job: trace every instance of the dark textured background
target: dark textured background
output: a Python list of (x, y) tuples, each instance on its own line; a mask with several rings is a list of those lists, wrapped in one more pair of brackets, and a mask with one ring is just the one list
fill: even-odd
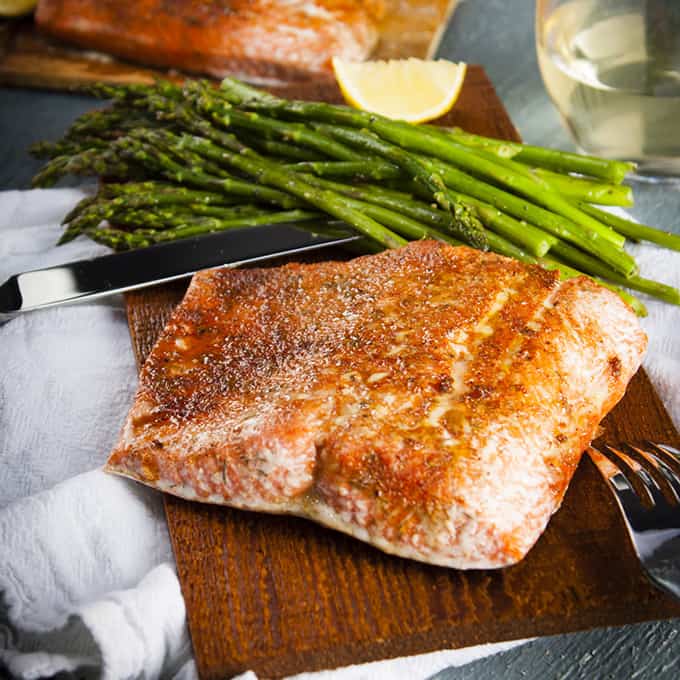
[[(458, 668), (447, 669), (436, 676), (436, 680), (538, 680), (643, 679), (674, 680), (680, 676), (680, 621), (676, 620), (537, 640), (511, 651)], [(527, 142), (567, 148), (574, 148), (542, 86), (534, 52), (533, 0), (464, 0), (456, 11), (439, 51), (439, 56), (484, 65), (520, 132)], [(28, 156), (26, 149), (34, 141), (58, 137), (76, 115), (95, 106), (94, 99), (70, 94), (0, 88), (0, 189), (27, 188), (38, 164)], [(631, 212), (639, 219), (680, 233), (680, 184), (650, 185), (636, 185), (636, 206)]]

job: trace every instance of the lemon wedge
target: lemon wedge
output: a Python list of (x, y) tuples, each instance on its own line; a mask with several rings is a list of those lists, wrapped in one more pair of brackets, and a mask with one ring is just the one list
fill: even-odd
[(0, 16), (19, 16), (27, 13), (33, 10), (37, 4), (37, 0), (0, 0)]
[(346, 101), (354, 107), (391, 118), (416, 123), (428, 121), (438, 117), (450, 110), (458, 98), (465, 78), (467, 65), (443, 60), (424, 60), (413, 58), (383, 61), (347, 62), (335, 57), (332, 62), (336, 79)]

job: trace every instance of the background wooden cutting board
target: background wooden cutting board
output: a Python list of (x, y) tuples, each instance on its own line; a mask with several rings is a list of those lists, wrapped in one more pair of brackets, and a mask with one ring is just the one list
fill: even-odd
[[(123, 61), (90, 51), (64, 45), (41, 35), (30, 19), (18, 20), (0, 20), (0, 84), (28, 87), (63, 89), (99, 81), (112, 83), (149, 82), (168, 73)], [(446, 23), (459, 0), (385, 0), (386, 6), (385, 17), (380, 28), (380, 37), (372, 58), (392, 58), (406, 56), (429, 58), (436, 52)]]
[[(612, 498), (589, 459), (583, 459), (562, 506), (526, 559), (514, 567), (495, 571), (460, 571), (430, 566), (386, 555), (353, 539), (301, 519), (269, 516), (188, 502), (166, 495), (165, 506), (200, 676), (205, 680), (224, 678), (251, 668), (262, 677), (281, 677), (293, 673), (473, 644), (551, 634), (680, 615), (680, 604), (646, 583)], [(643, 370), (632, 381), (626, 397), (606, 419), (604, 439), (612, 443), (646, 438), (679, 446), (680, 439)], [(481, 67), (471, 67), (459, 102), (444, 121), (486, 135), (518, 140), (518, 135)], [(134, 346), (141, 365), (186, 285), (173, 285), (128, 295), (128, 315)], [(316, 84), (296, 93), (301, 97), (339, 99), (332, 85)]]

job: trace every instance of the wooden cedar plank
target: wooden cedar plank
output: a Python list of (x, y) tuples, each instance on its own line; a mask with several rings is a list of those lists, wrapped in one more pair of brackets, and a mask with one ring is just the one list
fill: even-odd
[[(262, 677), (279, 677), (298, 672), (508, 639), (554, 634), (680, 615), (680, 604), (651, 587), (643, 576), (614, 503), (589, 459), (582, 461), (563, 505), (524, 562), (506, 570), (463, 572), (424, 565), (384, 554), (348, 537), (297, 518), (276, 517), (187, 502), (167, 495), (165, 505), (200, 675), (205, 680), (222, 678), (252, 668)], [(646, 438), (678, 445), (680, 439), (643, 370), (633, 380), (626, 396), (605, 421), (605, 438), (612, 442)], [(515, 140), (519, 137), (481, 67), (471, 67), (459, 103), (445, 121), (479, 133)], [(140, 364), (185, 289), (181, 284), (128, 295), (128, 309), (131, 331)], [(298, 92), (299, 96), (337, 98), (337, 93), (319, 84)]]
[(24, 20), (1, 23), (5, 32), (2, 58), (0, 58), (0, 84), (14, 86), (46, 89), (67, 90), (93, 82), (106, 82), (111, 84), (134, 83), (152, 83), (156, 78), (168, 75), (162, 72), (124, 62), (102, 55), (62, 45), (38, 33), (32, 21)]

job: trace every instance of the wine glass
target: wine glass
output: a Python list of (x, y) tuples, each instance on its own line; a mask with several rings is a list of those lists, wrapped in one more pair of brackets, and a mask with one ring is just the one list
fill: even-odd
[(536, 41), (539, 65), (546, 88), (576, 143), (584, 152), (609, 158), (630, 160), (638, 163), (638, 173), (649, 178), (668, 176), (680, 177), (680, 0), (536, 0)]

